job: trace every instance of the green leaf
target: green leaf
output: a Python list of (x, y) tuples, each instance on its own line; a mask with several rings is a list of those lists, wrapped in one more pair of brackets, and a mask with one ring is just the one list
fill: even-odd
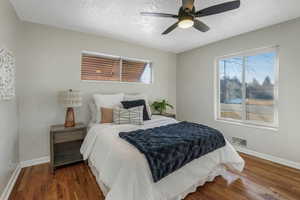
[(174, 108), (173, 105), (172, 105), (167, 102), (168, 101), (164, 99), (161, 101), (154, 101), (151, 106), (153, 109), (161, 114), (166, 111), (167, 107), (169, 107), (173, 109)]

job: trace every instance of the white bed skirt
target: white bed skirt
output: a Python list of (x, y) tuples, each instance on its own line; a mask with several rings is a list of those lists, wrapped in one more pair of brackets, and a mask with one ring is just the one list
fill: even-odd
[[(203, 185), (207, 182), (211, 182), (218, 176), (222, 176), (226, 170), (226, 167), (223, 165), (219, 165), (205, 176), (206, 177), (199, 178), (199, 181), (192, 186), (175, 197), (174, 197), (170, 199), (165, 199), (168, 200), (180, 200), (184, 199), (187, 195), (196, 191), (198, 187)], [(109, 191), (109, 187), (107, 186), (101, 181), (98, 170), (94, 166), (90, 160), (88, 160), (88, 164), (92, 172), (95, 177), (98, 184), (104, 196), (106, 196)]]

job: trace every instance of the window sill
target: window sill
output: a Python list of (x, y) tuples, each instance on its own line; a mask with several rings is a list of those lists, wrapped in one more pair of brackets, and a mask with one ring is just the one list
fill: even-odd
[(276, 132), (278, 131), (278, 127), (273, 126), (269, 126), (256, 124), (249, 123), (236, 121), (232, 120), (222, 119), (214, 119), (218, 122), (225, 123), (233, 125), (246, 127), (260, 129), (268, 130)]
[(86, 83), (100, 83), (104, 84), (102, 83), (107, 84), (129, 84), (144, 85), (151, 85), (154, 83), (150, 83), (136, 82), (128, 82), (114, 81), (110, 81), (94, 80), (81, 80), (81, 82)]

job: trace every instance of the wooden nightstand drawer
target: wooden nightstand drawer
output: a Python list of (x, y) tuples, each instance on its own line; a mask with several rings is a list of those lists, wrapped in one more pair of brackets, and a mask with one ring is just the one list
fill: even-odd
[(54, 137), (54, 143), (61, 143), (74, 141), (79, 140), (83, 140), (85, 137), (86, 132), (83, 130), (77, 130), (79, 131), (67, 132), (60, 132), (55, 134)]

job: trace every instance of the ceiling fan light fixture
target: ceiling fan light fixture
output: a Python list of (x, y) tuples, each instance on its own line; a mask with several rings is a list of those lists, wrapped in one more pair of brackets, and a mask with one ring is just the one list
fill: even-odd
[(184, 19), (180, 21), (179, 20), (178, 26), (183, 29), (189, 28), (193, 26), (194, 25), (194, 21), (191, 19)]

